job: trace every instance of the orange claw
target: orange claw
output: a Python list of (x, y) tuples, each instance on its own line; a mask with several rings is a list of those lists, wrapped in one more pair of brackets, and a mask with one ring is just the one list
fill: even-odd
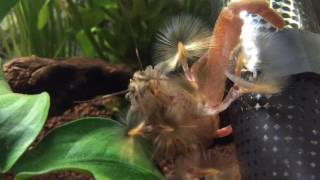
[(216, 137), (221, 138), (231, 135), (233, 131), (233, 129), (231, 125), (229, 125), (223, 128), (219, 129), (215, 132), (216, 136)]

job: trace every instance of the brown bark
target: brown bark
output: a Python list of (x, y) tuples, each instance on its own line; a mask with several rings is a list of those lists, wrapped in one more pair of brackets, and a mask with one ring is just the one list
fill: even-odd
[(66, 110), (75, 105), (76, 100), (77, 101), (87, 100), (99, 95), (103, 95), (112, 93), (126, 89), (132, 72), (127, 67), (119, 65), (108, 64), (103, 61), (94, 59), (90, 60), (81, 58), (75, 58), (63, 60), (54, 60), (32, 56), (30, 57), (22, 57), (10, 61), (4, 65), (4, 73), (13, 91), (15, 92), (27, 94), (34, 94), (46, 91), (50, 94), (51, 100), (50, 116), (61, 115)]

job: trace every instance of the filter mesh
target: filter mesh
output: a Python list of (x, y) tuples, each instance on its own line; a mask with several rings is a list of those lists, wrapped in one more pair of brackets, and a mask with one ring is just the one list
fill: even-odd
[(320, 76), (309, 74), (301, 74), (293, 77), (289, 86), (279, 95), (275, 95), (269, 98), (259, 96), (254, 94), (246, 95), (232, 106), (229, 111), (229, 118), (236, 117), (232, 122), (235, 132), (235, 140), (243, 179), (248, 180), (255, 180), (286, 179), (290, 180), (299, 179), (320, 179), (320, 105)]
[[(226, 114), (227, 118), (231, 120), (234, 131), (234, 137), (243, 180), (269, 180), (273, 179), (286, 180), (309, 180), (320, 179), (320, 82), (320, 76), (308, 73), (292, 76), (290, 83), (281, 94), (270, 96), (264, 96), (257, 94), (253, 94), (245, 95), (231, 106)], [(316, 32), (319, 32), (319, 25), (310, 0), (269, 0), (270, 6), (276, 10), (284, 19), (286, 23), (286, 28), (294, 28)], [(244, 25), (259, 33), (266, 31), (275, 31), (268, 22), (263, 21), (258, 15), (250, 14), (246, 17)], [(250, 54), (250, 43), (247, 43), (248, 51)]]

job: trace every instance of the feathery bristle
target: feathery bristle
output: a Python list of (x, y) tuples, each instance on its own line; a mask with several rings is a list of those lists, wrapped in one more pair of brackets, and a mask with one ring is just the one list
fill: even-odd
[(204, 116), (201, 110), (201, 106), (203, 105), (203, 99), (197, 92), (192, 89), (183, 76), (175, 76), (171, 75), (170, 78), (166, 75), (160, 73), (158, 69), (153, 69), (152, 67), (148, 67), (145, 71), (136, 72), (129, 85), (129, 92), (127, 96), (131, 102), (131, 106), (128, 115), (128, 123), (129, 127), (128, 131), (128, 135), (132, 137), (138, 136), (142, 136), (152, 141), (155, 148), (154, 152), (154, 156), (156, 159), (161, 158), (171, 159), (179, 155), (184, 155), (188, 152), (191, 151), (193, 146), (199, 145), (210, 137), (212, 138), (217, 127), (212, 124), (211, 117)]
[(143, 133), (142, 130), (145, 125), (145, 122), (144, 121), (142, 122), (136, 127), (130, 130), (129, 129), (128, 135), (132, 137), (140, 135)]
[(158, 127), (158, 128), (157, 132), (153, 135), (156, 135), (152, 138), (155, 146), (155, 150), (154, 154), (157, 158), (161, 157), (162, 158), (173, 158), (173, 157), (186, 154), (188, 152), (192, 151), (192, 147), (194, 146), (194, 143), (199, 142), (199, 138), (196, 131), (198, 127), (197, 125), (191, 126), (193, 125), (185, 125), (187, 126), (181, 125), (175, 125), (177, 126), (172, 125), (170, 126), (166, 125), (166, 127)]
[(120, 151), (122, 160), (125, 161), (133, 162), (135, 157), (134, 156), (135, 145), (136, 145), (134, 137), (125, 137), (127, 138), (123, 140), (123, 146), (122, 144), (121, 149)]
[(175, 169), (175, 175), (181, 179), (187, 179), (190, 175), (193, 179), (197, 179), (204, 176), (204, 179), (223, 179), (221, 180), (228, 179), (239, 179), (235, 178), (239, 173), (240, 175), (238, 163), (235, 147), (232, 143), (227, 145), (218, 145), (213, 148), (209, 149), (205, 148), (206, 149), (198, 149), (188, 154), (187, 156), (179, 157), (176, 162)]
[(158, 34), (156, 37), (156, 42), (154, 48), (154, 58), (156, 62), (161, 62), (161, 70), (168, 72), (172, 71), (177, 67), (179, 60), (179, 51), (178, 44), (182, 43), (184, 46), (186, 58), (190, 59), (194, 58), (198, 58), (210, 47), (211, 41), (211, 32), (204, 22), (197, 18), (190, 16), (179, 16), (170, 20)]

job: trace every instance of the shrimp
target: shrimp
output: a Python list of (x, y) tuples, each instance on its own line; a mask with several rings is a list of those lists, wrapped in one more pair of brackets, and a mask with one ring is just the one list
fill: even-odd
[[(241, 1), (233, 1), (228, 7), (224, 8), (219, 16), (212, 34), (207, 29), (200, 20), (190, 17), (177, 17), (168, 23), (158, 36), (158, 42), (155, 47), (155, 57), (161, 61), (153, 67), (149, 65), (145, 70), (136, 72), (130, 82), (127, 95), (131, 105), (127, 116), (128, 124), (128, 136), (141, 136), (150, 140), (154, 146), (154, 158), (158, 160), (165, 159), (169, 160), (179, 158), (196, 151), (203, 151), (209, 146), (213, 139), (226, 136), (232, 133), (232, 128), (228, 126), (219, 130), (219, 113), (223, 111), (237, 98), (248, 90), (236, 84), (230, 90), (224, 99), (225, 83), (228, 77), (225, 73), (230, 65), (230, 57), (239, 42), (239, 38), (243, 22), (239, 15), (243, 11), (259, 14), (270, 22), (276, 27), (282, 28), (284, 23), (281, 17), (269, 7), (265, 1), (257, 0), (243, 0)], [(204, 176), (215, 176), (220, 172), (209, 167), (205, 170), (193, 167), (193, 177), (197, 174)], [(244, 63), (239, 59), (239, 67)]]

